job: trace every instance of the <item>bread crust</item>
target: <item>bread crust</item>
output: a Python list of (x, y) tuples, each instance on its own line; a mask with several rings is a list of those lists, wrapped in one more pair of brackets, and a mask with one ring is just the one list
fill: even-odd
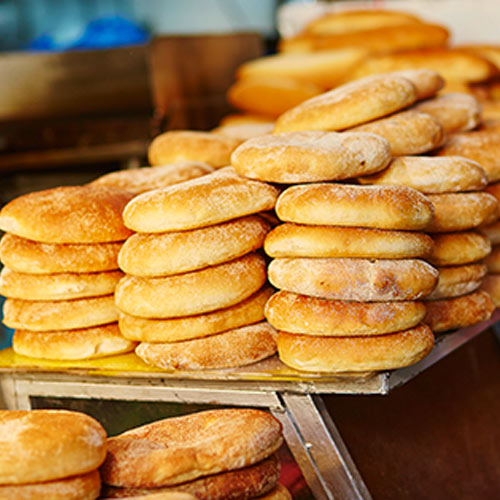
[(421, 360), (432, 350), (434, 343), (434, 337), (429, 327), (423, 323), (416, 327), (405, 331), (376, 336), (360, 337), (319, 337), (293, 334), (281, 331), (278, 332), (278, 350), (280, 359), (287, 365), (300, 371), (315, 372), (354, 372), (375, 371), (393, 369), (411, 365)]
[(426, 297), (426, 300), (433, 300), (456, 297), (468, 294), (474, 291), (480, 287), (487, 273), (487, 267), (482, 264), (471, 264), (467, 265), (444, 267), (438, 268), (439, 274), (438, 284), (432, 293)]
[(83, 413), (61, 410), (0, 410), (0, 447), (3, 451), (0, 455), (0, 485), (17, 485), (50, 481), (91, 472), (98, 468), (106, 457), (106, 433), (100, 423)]
[(492, 245), (496, 245), (500, 244), (500, 221), (498, 221), (490, 225), (479, 228), (479, 231), (486, 236), (487, 236), (490, 241)]
[(280, 195), (276, 204), (276, 212), (279, 218), (284, 221), (302, 224), (376, 228), (380, 229), (421, 230), (427, 227), (433, 216), (433, 207), (428, 198), (414, 189), (403, 186), (363, 186), (328, 183), (318, 183), (318, 184), (300, 185), (289, 187)]
[(494, 245), (492, 249), (491, 253), (487, 256), (484, 262), (488, 269), (489, 273), (500, 273), (500, 245)]
[(16, 198), (3, 207), (0, 211), (0, 229), (30, 240), (48, 243), (100, 243), (122, 241), (133, 233), (123, 225), (122, 212), (125, 205), (133, 198), (134, 194), (111, 186), (86, 186), (64, 186), (30, 193)]
[(236, 148), (231, 157), (232, 164), (236, 171), (242, 175), (263, 181), (282, 183), (292, 183), (313, 182), (345, 179), (379, 171), (387, 166), (391, 158), (391, 149), (386, 140), (372, 134), (324, 132), (320, 131), (304, 131), (262, 136), (251, 139)]
[(443, 77), (437, 72), (433, 70), (425, 68), (412, 68), (414, 69), (409, 69), (392, 72), (391, 74), (404, 77), (414, 84), (417, 94), (417, 100), (426, 99), (432, 97), (444, 87), (445, 81)]
[(424, 297), (430, 293), (436, 285), (439, 273), (430, 264), (418, 259), (406, 259), (396, 260), (380, 259), (376, 260), (340, 258), (278, 258), (271, 262), (268, 269), (268, 276), (271, 283), (277, 288), (303, 295), (338, 300), (343, 300), (365, 302), (416, 300)]
[(212, 132), (233, 137), (235, 137), (244, 141), (257, 136), (265, 135), (271, 133), (274, 127), (274, 122), (267, 123), (265, 122), (260, 123), (257, 122), (253, 123), (248, 123), (220, 125), (212, 130)]
[(500, 306), (500, 274), (488, 274), (483, 281), (481, 286), (481, 290), (483, 290), (490, 295), (490, 296), (496, 308)]
[(433, 236), (434, 246), (432, 253), (427, 260), (432, 264), (438, 266), (454, 266), (472, 263), (481, 260), (491, 253), (491, 243), (487, 237), (477, 232), (471, 231), (464, 231), (463, 232), (436, 234)]

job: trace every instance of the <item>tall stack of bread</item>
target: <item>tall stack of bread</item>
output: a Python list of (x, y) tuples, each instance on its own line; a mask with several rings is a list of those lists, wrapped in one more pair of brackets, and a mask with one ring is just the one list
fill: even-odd
[(0, 277), (0, 293), (8, 297), (4, 305), (4, 323), (15, 330), (13, 346), (16, 353), (36, 358), (59, 359), (85, 359), (132, 351), (136, 344), (122, 337), (117, 326), (118, 311), (114, 303), (114, 289), (123, 274), (118, 267), (117, 256), (123, 241), (133, 233), (122, 224), (122, 210), (134, 194), (120, 189), (102, 186), (67, 186), (32, 193), (16, 198), (0, 210), (0, 229), (7, 232), (0, 243), (0, 258), (5, 266)]

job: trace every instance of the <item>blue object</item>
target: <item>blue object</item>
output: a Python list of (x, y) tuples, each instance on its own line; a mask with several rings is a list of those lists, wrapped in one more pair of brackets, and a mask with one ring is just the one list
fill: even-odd
[[(0, 322), (0, 349), (4, 349), (12, 346), (12, 337), (14, 333), (14, 330), (8, 328)], [(1, 319), (1, 311), (5, 298), (0, 295), (0, 321)]]

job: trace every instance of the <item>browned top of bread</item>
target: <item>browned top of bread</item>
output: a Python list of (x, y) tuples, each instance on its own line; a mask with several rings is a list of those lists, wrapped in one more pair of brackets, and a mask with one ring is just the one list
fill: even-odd
[(426, 68), (416, 68), (412, 69), (408, 69), (392, 72), (393, 75), (398, 75), (411, 81), (415, 86), (417, 94), (417, 100), (426, 99), (433, 96), (443, 88), (445, 84), (444, 78), (436, 71)]

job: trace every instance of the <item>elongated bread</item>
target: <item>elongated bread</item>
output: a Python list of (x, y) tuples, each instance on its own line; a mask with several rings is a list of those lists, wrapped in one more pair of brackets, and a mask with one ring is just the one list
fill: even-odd
[(0, 485), (15, 485), (50, 481), (91, 472), (98, 468), (106, 457), (106, 433), (100, 423), (83, 413), (61, 410), (0, 410), (0, 476)]
[(5, 301), (3, 309), (3, 322), (11, 328), (38, 331), (66, 330), (84, 328), (112, 323), (118, 321), (118, 310), (114, 303), (114, 297), (113, 294), (106, 296), (91, 298), (52, 301), (40, 300), (36, 301), (10, 298)]
[(338, 180), (379, 171), (387, 166), (391, 158), (391, 150), (387, 141), (373, 134), (324, 132), (320, 131), (305, 131), (261, 136), (246, 141), (235, 150), (231, 157), (232, 165), (239, 174), (259, 180), (281, 183), (296, 183)]
[(487, 267), (482, 264), (471, 264), (459, 266), (438, 267), (439, 275), (438, 284), (432, 293), (426, 297), (426, 300), (432, 300), (457, 297), (471, 293), (480, 287), (487, 273)]
[(431, 238), (426, 234), (417, 232), (397, 231), (351, 227), (319, 226), (302, 225), (291, 223), (285, 223), (274, 228), (266, 237), (264, 247), (267, 254), (272, 257), (354, 257), (391, 259), (425, 257), (431, 253), (433, 244)]
[(481, 290), (483, 290), (490, 295), (490, 296), (496, 308), (500, 306), (500, 274), (488, 274), (484, 279), (481, 286)]
[(123, 208), (134, 195), (127, 191), (112, 187), (102, 186), (66, 186), (30, 193), (16, 198), (3, 207), (0, 211), (0, 229), (31, 240), (49, 243), (100, 243), (116, 241), (122, 241), (133, 233), (123, 225), (122, 216)]
[(122, 311), (130, 315), (148, 318), (166, 318), (195, 315), (225, 308), (237, 304), (251, 295), (262, 287), (266, 280), (266, 270), (264, 258), (256, 254), (249, 254), (235, 260), (188, 273), (158, 278), (146, 278), (131, 276), (127, 276), (120, 281), (116, 289), (115, 296), (117, 306)]
[(388, 168), (378, 173), (358, 179), (361, 184), (379, 184), (408, 186), (427, 194), (432, 194), (452, 192), (477, 191), (483, 190), (488, 182), (486, 173), (478, 162), (458, 156), (432, 157), (428, 156), (402, 156), (393, 159)]
[(466, 264), (478, 261), (490, 254), (491, 250), (491, 243), (487, 237), (477, 232), (471, 231), (464, 231), (462, 232), (437, 234), (433, 236), (434, 246), (432, 253), (427, 260), (432, 264), (438, 266), (453, 266)]
[(433, 216), (433, 207), (428, 198), (414, 189), (403, 186), (363, 186), (328, 183), (293, 186), (283, 191), (276, 204), (276, 213), (281, 220), (303, 224), (316, 225), (326, 225), (407, 230), (421, 230), (427, 227)]
[(136, 349), (136, 354), (148, 364), (167, 370), (196, 370), (219, 369), (238, 367), (254, 363), (271, 356), (276, 353), (275, 331), (266, 321), (236, 328), (205, 337), (169, 343), (141, 343)]
[(491, 252), (484, 261), (487, 266), (490, 273), (500, 273), (500, 245), (494, 245)]
[(409, 69), (392, 72), (391, 74), (401, 76), (409, 80), (415, 86), (417, 94), (417, 100), (426, 99), (433, 96), (443, 88), (446, 82), (442, 76), (436, 71), (426, 68), (416, 68), (412, 69)]
[(479, 231), (483, 234), (488, 237), (492, 245), (496, 245), (500, 244), (500, 221), (498, 221), (490, 225), (479, 228)]
[(490, 194), (494, 196), (500, 203), (500, 182), (496, 182), (498, 183), (492, 183), (487, 186), (485, 190)]
[(120, 314), (119, 323), (120, 330), (123, 336), (131, 340), (147, 342), (174, 342), (207, 336), (224, 331), (259, 322), (264, 320), (264, 306), (273, 292), (270, 287), (265, 287), (243, 301), (227, 308), (197, 315), (160, 319), (141, 318), (122, 313)]
[(244, 141), (254, 137), (272, 133), (274, 126), (274, 122), (266, 123), (265, 122), (261, 123), (255, 122), (257, 123), (249, 123), (220, 125), (214, 129), (212, 129), (212, 132), (233, 137), (235, 137)]
[(269, 224), (262, 218), (258, 216), (247, 216), (218, 224), (196, 229), (185, 231), (152, 234), (138, 233), (130, 237), (125, 243), (119, 254), (119, 265), (128, 274), (139, 276), (162, 276), (176, 274), (195, 270), (229, 261), (261, 248), (265, 237), (270, 228)]
[(87, 328), (68, 330), (37, 332), (19, 329), (15, 331), (13, 339), (13, 348), (16, 353), (26, 356), (36, 358), (60, 360), (78, 360), (98, 358), (133, 351), (137, 344), (123, 337), (120, 333), (117, 323), (112, 323), (107, 325)]
[(280, 360), (287, 365), (298, 370), (310, 372), (357, 372), (387, 370), (411, 365), (421, 360), (432, 350), (434, 343), (434, 336), (427, 325), (422, 324), (414, 328), (404, 331), (377, 336), (359, 337), (318, 337), (307, 335), (300, 335), (279, 331), (277, 340)]
[(279, 421), (267, 412), (250, 409), (223, 409), (205, 411), (183, 416), (161, 420), (123, 433), (108, 440), (108, 452), (106, 460), (101, 469), (101, 476), (104, 483), (116, 486), (129, 487), (156, 487), (181, 483), (201, 477), (254, 464), (273, 454), (283, 442), (282, 429)]
[(268, 269), (269, 280), (277, 288), (303, 295), (339, 300), (350, 300), (363, 302), (380, 301), (387, 301), (416, 300), (424, 297), (432, 291), (437, 283), (438, 273), (431, 265), (421, 260), (415, 259), (388, 260), (384, 259), (375, 260), (339, 258), (278, 258), (271, 262)]
[(138, 232), (160, 232), (185, 230), (199, 228), (267, 210), (273, 209), (279, 192), (277, 188), (264, 183), (247, 179), (236, 174), (232, 168), (218, 170), (211, 174), (179, 184), (139, 195), (126, 206), (123, 215), (126, 226)]

